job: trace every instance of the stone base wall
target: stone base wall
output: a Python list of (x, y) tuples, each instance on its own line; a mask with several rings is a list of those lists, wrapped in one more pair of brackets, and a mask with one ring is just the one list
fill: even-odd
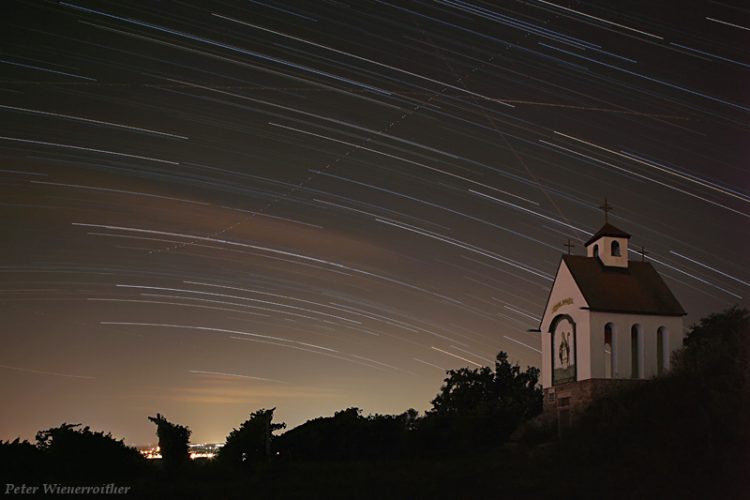
[(638, 379), (588, 379), (585, 380), (560, 384), (544, 389), (543, 414), (545, 420), (557, 423), (558, 431), (563, 432), (572, 422), (578, 418), (594, 399), (603, 395), (610, 391), (645, 382)]

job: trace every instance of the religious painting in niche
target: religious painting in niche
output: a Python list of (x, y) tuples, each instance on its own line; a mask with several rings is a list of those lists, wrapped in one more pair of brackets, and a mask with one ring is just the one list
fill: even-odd
[(553, 360), (553, 384), (569, 382), (576, 380), (576, 356), (575, 333), (574, 323), (568, 318), (561, 318), (557, 323), (554, 330), (552, 338), (553, 346), (552, 354)]

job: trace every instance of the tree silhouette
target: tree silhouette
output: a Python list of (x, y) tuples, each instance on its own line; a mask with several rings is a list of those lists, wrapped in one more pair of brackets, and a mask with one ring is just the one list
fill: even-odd
[(738, 377), (747, 385), (750, 369), (750, 311), (734, 306), (720, 313), (714, 313), (700, 320), (698, 324), (693, 325), (684, 342), (684, 348), (674, 354), (674, 371), (683, 374), (689, 373), (701, 375), (709, 370), (714, 377), (721, 374), (731, 383), (735, 383)]
[(489, 366), (475, 369), (464, 368), (448, 371), (448, 376), (436, 397), (432, 401), (432, 408), (420, 424), (420, 441), (423, 448), (437, 450), (446, 448), (467, 450), (503, 442), (522, 422), (540, 413), (542, 409), (542, 390), (538, 384), (540, 371), (530, 366), (523, 372), (518, 364), (509, 364), (507, 353), (501, 351), (497, 355), (494, 372)]
[(285, 423), (272, 423), (275, 408), (271, 409), (261, 409), (252, 413), (249, 419), (242, 423), (238, 429), (233, 429), (227, 437), (225, 445), (220, 449), (218, 459), (223, 463), (235, 466), (250, 465), (260, 459), (271, 455), (271, 442), (273, 438), (273, 432), (287, 427)]
[(541, 412), (542, 398), (542, 391), (538, 384), (540, 370), (531, 366), (522, 372), (518, 364), (512, 365), (508, 362), (508, 354), (502, 351), (497, 354), (494, 373), (488, 366), (477, 369), (462, 368), (458, 370), (450, 370), (439, 393), (432, 401), (433, 408), (430, 413), (440, 415), (476, 413), (484, 411), (499, 412), (511, 415), (518, 420), (529, 418)]
[(172, 471), (182, 468), (189, 462), (189, 440), (191, 433), (190, 428), (169, 422), (165, 417), (158, 413), (155, 417), (148, 417), (149, 420), (156, 424), (160, 450), (165, 469)]

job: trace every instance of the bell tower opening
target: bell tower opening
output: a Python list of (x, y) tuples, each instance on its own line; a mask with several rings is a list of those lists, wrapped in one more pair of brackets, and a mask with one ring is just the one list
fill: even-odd
[(617, 257), (621, 256), (620, 248), (620, 244), (617, 240), (613, 240), (611, 244), (611, 255), (615, 257)]

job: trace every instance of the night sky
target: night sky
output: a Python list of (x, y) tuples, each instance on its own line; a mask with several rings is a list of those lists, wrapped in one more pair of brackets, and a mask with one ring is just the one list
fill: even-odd
[(750, 9), (719, 2), (446, 1), (72, 1), (61, 2), (4, 1), (0, 7), (0, 209), (3, 233), (0, 250), (0, 438), (9, 439), (66, 422), (81, 422), (135, 444), (155, 442), (154, 426), (145, 418), (158, 412), (193, 429), (193, 442), (221, 441), (255, 409), (277, 407), (276, 418), (290, 426), (355, 405), (368, 414), (427, 409), (448, 369), (491, 364), (500, 349), (523, 366), (540, 366), (538, 323), (567, 238), (574, 242), (573, 254), (602, 225), (604, 197), (615, 207), (609, 221), (631, 234), (631, 258), (640, 259), (641, 245), (689, 314), (684, 325), (735, 304), (749, 308), (750, 136)]

